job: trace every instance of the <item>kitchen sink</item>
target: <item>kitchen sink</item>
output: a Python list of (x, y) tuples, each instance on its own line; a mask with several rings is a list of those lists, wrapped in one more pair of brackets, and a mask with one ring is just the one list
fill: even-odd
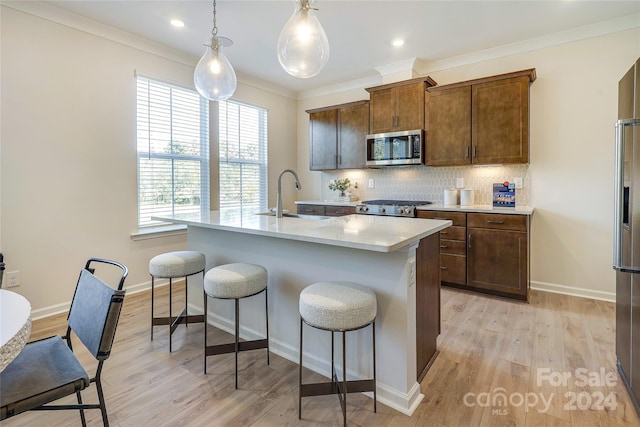
[[(306, 219), (319, 220), (323, 220), (331, 218), (330, 216), (314, 215), (299, 214), (291, 213), (283, 213), (283, 217), (290, 218)], [(255, 215), (276, 216), (275, 212), (262, 212), (264, 213), (259, 213)]]

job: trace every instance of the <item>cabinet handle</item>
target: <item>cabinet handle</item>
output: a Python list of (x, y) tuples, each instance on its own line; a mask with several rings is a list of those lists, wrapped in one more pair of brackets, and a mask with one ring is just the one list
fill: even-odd
[(441, 231), (440, 234), (443, 235), (449, 234), (449, 232), (445, 231)]
[(342, 164), (342, 157), (339, 153), (337, 156), (338, 162), (338, 164)]
[(471, 248), (472, 246), (472, 235), (470, 234), (468, 234), (468, 248)]
[(448, 245), (440, 245), (440, 248), (444, 249), (448, 248)]
[(500, 220), (487, 220), (487, 223), (494, 224), (504, 224), (504, 221)]
[(441, 266), (440, 269), (443, 270), (447, 270), (448, 268), (449, 267)]
[(468, 159), (469, 157), (469, 146), (466, 146), (465, 149), (465, 159)]
[(472, 153), (472, 157), (475, 158), (476, 158), (476, 146), (473, 146)]

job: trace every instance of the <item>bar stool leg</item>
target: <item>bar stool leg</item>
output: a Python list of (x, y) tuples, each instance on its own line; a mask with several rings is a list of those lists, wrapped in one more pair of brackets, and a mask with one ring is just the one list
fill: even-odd
[(188, 276), (185, 276), (185, 311), (184, 309), (185, 317), (185, 327), (188, 327), (189, 320), (188, 315)]
[(347, 423), (346, 412), (347, 400), (347, 392), (346, 369), (346, 334), (343, 330), (342, 335), (343, 359), (343, 400), (344, 404), (342, 409), (343, 411), (343, 421), (344, 427), (346, 427)]
[(239, 341), (239, 299), (236, 298), (235, 301), (235, 389), (238, 389), (238, 363)]
[(374, 413), (378, 412), (377, 411), (377, 393), (376, 370), (376, 349), (375, 328), (375, 318), (372, 324), (372, 334), (373, 356), (373, 373), (374, 389), (373, 393), (374, 395)]
[(334, 355), (334, 331), (331, 331), (331, 365), (332, 369), (331, 374), (331, 382), (336, 381), (337, 377), (336, 376), (335, 368)]
[(301, 418), (301, 407), (302, 397), (301, 393), (302, 383), (302, 373), (303, 365), (302, 367), (303, 351), (303, 321), (301, 316), (300, 318), (300, 330), (299, 363), (299, 388), (298, 386), (299, 392), (299, 421)]
[(172, 340), (171, 325), (173, 321), (172, 310), (172, 278), (170, 278), (169, 281), (170, 290), (169, 291), (169, 313), (170, 325), (169, 336), (170, 352), (172, 352)]
[(207, 307), (208, 303), (208, 296), (206, 292), (203, 292), (204, 296), (204, 353), (202, 354), (205, 354), (204, 361), (204, 374), (206, 374), (207, 362), (206, 352), (207, 348), (207, 321), (208, 311)]
[(267, 365), (271, 364), (270, 363), (270, 355), (269, 340), (269, 336), (268, 307), (268, 291), (266, 287), (265, 290), (265, 306), (266, 328), (267, 350)]
[(151, 293), (152, 291), (151, 298), (151, 341), (153, 341), (154, 318), (154, 276), (152, 276), (152, 286)]

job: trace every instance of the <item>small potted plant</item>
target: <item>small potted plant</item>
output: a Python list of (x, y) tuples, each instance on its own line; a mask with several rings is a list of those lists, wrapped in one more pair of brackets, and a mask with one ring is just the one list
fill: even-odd
[(328, 185), (329, 189), (335, 191), (339, 191), (339, 197), (347, 197), (347, 194), (345, 192), (351, 185), (349, 178), (344, 178), (342, 179), (335, 179), (330, 181)]

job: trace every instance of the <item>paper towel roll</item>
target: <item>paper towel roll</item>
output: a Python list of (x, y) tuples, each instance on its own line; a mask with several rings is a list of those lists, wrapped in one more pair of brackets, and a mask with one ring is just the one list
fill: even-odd
[(460, 192), (460, 205), (463, 206), (473, 206), (474, 204), (474, 190), (472, 189), (462, 189)]
[(456, 189), (445, 189), (444, 192), (444, 204), (447, 205), (458, 205), (458, 190)]

